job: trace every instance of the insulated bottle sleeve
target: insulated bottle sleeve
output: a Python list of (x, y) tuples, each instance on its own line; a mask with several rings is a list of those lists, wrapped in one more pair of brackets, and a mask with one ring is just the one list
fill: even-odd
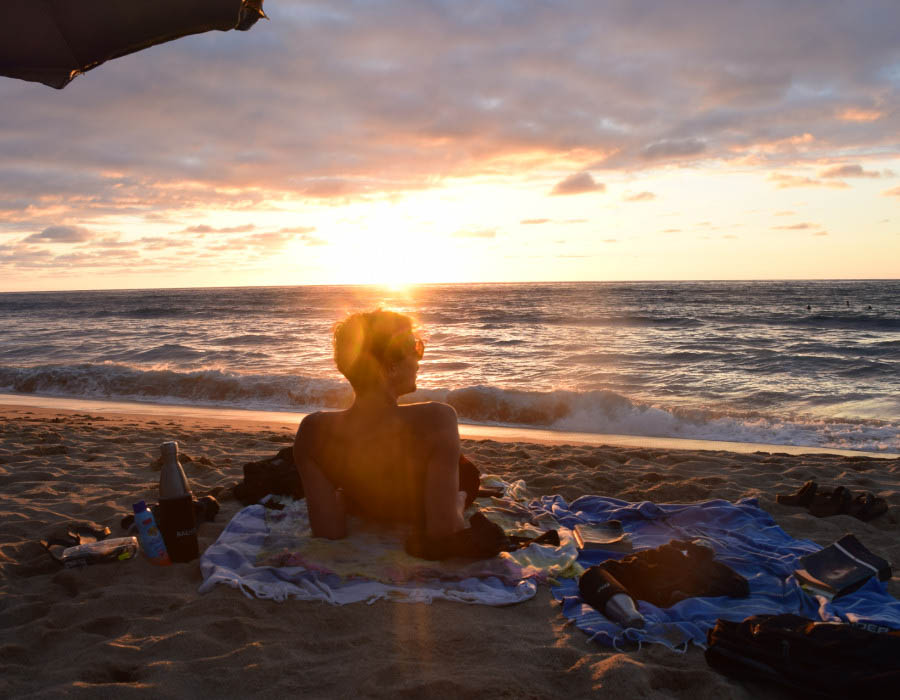
[(610, 598), (617, 594), (624, 594), (633, 600), (633, 597), (615, 577), (600, 566), (593, 566), (588, 568), (579, 580), (579, 590), (583, 600), (601, 613), (605, 612), (606, 605)]

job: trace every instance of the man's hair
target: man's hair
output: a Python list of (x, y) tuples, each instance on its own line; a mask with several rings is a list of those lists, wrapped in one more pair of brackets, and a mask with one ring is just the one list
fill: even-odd
[(396, 312), (379, 309), (369, 312), (354, 313), (335, 325), (333, 336), (334, 359), (338, 369), (349, 381), (356, 391), (370, 387), (379, 375), (380, 371), (401, 360), (415, 345), (417, 340), (413, 332), (413, 323), (410, 317)]

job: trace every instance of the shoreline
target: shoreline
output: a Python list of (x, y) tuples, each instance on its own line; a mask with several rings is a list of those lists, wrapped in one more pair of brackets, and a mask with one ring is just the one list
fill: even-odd
[[(628, 447), (681, 450), (725, 451), (743, 454), (758, 452), (779, 453), (795, 455), (812, 454), (825, 454), (882, 459), (897, 459), (900, 453), (880, 452), (811, 446), (704, 440), (681, 438), (575, 432), (536, 428), (459, 423), (461, 439), (492, 440), (500, 442), (524, 442), (537, 444)], [(265, 423), (290, 426), (294, 429), (307, 413), (195, 406), (184, 404), (158, 404), (135, 401), (117, 401), (0, 393), (0, 410), (26, 408), (39, 409), (43, 411), (94, 412), (135, 416), (145, 418), (180, 417), (213, 422), (226, 421), (230, 424), (256, 424)]]

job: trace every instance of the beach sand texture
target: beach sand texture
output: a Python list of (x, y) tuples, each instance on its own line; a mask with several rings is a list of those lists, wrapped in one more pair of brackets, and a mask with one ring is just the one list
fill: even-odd
[[(380, 602), (339, 607), (300, 601), (277, 603), (249, 598), (224, 585), (203, 596), (196, 592), (201, 580), (198, 562), (159, 568), (142, 559), (70, 570), (61, 569), (38, 543), (41, 537), (69, 521), (89, 520), (110, 526), (115, 537), (122, 534), (118, 523), (137, 499), (157, 500), (158, 471), (153, 468), (162, 441), (178, 440), (195, 496), (213, 494), (223, 507), (215, 522), (199, 526), (201, 550), (211, 544), (241, 505), (229, 495), (246, 462), (267, 457), (291, 442), (296, 425), (185, 418), (66, 412), (22, 407), (0, 408), (0, 697), (480, 697), (545, 698), (619, 697), (730, 698), (789, 697), (767, 686), (731, 681), (708, 668), (699, 648), (680, 655), (656, 644), (623, 654), (598, 645), (565, 620), (545, 585), (529, 602), (504, 609), (439, 601), (430, 605)], [(826, 545), (848, 531), (894, 564), (900, 561), (900, 460), (826, 455), (744, 454), (463, 440), (463, 449), (485, 472), (525, 481), (533, 495), (557, 493), (570, 500), (589, 493), (629, 500), (680, 503), (754, 496), (788, 534)], [(889, 501), (890, 511), (868, 524), (844, 515), (819, 520), (803, 510), (775, 504), (775, 494), (793, 492), (807, 479), (873, 492)], [(900, 596), (900, 576), (889, 581), (890, 594)]]

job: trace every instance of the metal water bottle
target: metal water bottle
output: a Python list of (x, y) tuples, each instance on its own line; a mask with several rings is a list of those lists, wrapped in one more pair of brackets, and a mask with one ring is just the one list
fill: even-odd
[(193, 498), (184, 472), (178, 460), (178, 444), (174, 441), (161, 444), (162, 463), (160, 475), (159, 494), (160, 498), (158, 524), (163, 536), (170, 559), (174, 562), (186, 562), (198, 558), (199, 552)]

